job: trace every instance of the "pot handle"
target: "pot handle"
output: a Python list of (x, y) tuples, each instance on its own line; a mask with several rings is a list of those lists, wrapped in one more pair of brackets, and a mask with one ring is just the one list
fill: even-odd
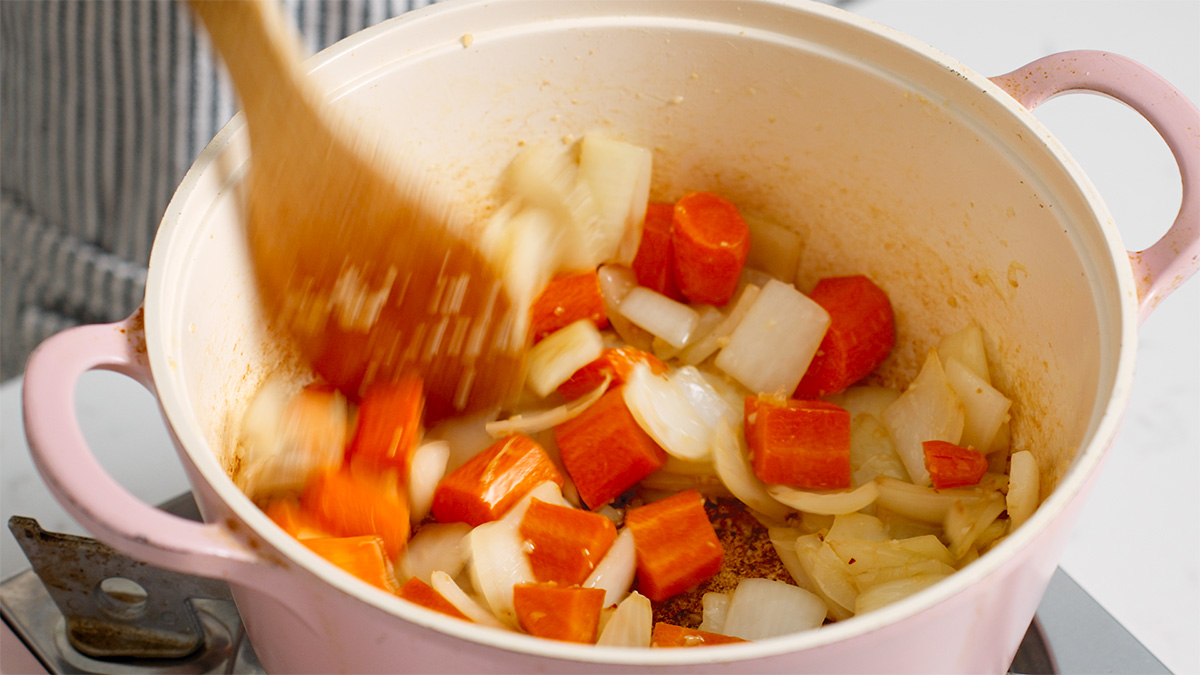
[(129, 376), (153, 392), (154, 388), (146, 352), (141, 309), (122, 322), (76, 327), (54, 335), (39, 346), (28, 360), (23, 383), (24, 424), (34, 463), (51, 492), (77, 522), (103, 542), (126, 555), (159, 567), (184, 573), (247, 583), (261, 578), (271, 565), (225, 525), (197, 523), (159, 510), (131, 494), (104, 469), (89, 448), (75, 416), (75, 388), (82, 374), (91, 370), (108, 370)]
[(1144, 117), (1162, 137), (1175, 157), (1182, 178), (1182, 199), (1179, 213), (1168, 231), (1154, 244), (1142, 251), (1129, 252), (1138, 294), (1140, 321), (1144, 321), (1159, 302), (1200, 269), (1200, 195), (1197, 184), (1200, 179), (1200, 111), (1176, 88), (1149, 68), (1125, 57), (1105, 52), (1084, 50), (1065, 52), (1044, 57), (1014, 71), (990, 79), (1030, 110), (1059, 94), (1081, 92), (1104, 94), (1125, 103)]

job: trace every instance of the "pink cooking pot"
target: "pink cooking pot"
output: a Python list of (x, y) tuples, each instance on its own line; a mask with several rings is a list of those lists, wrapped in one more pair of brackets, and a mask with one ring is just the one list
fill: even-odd
[[(267, 374), (293, 365), (290, 349), (265, 326), (249, 269), (239, 202), (248, 153), (244, 122), (237, 116), (202, 153), (170, 202), (153, 249), (143, 309), (122, 323), (71, 329), (45, 342), (29, 361), (24, 384), (25, 421), (35, 460), (51, 490), (77, 520), (103, 542), (153, 565), (229, 581), (260, 661), (271, 671), (635, 671), (1002, 672), (1010, 661), (1038, 605), (1081, 504), (1115, 436), (1130, 392), (1139, 321), (1200, 266), (1200, 112), (1165, 81), (1135, 62), (1103, 52), (1073, 52), (1051, 56), (990, 80), (907, 36), (825, 5), (752, 0), (738, 2), (467, 0), (440, 4), (362, 31), (314, 57), (310, 68), (335, 101), (365, 116), (404, 118), (396, 140), (481, 217), (489, 208), (492, 183), (523, 142), (569, 137), (600, 129), (655, 150), (655, 197), (672, 198), (688, 188), (707, 188), (798, 230), (806, 245), (799, 288), (832, 274), (867, 273), (889, 292), (898, 316), (898, 348), (884, 366), (884, 378), (903, 383), (936, 338), (975, 319), (983, 326), (1000, 389), (1014, 398), (1014, 444), (1040, 459), (1044, 502), (1028, 522), (981, 559), (942, 582), (887, 608), (817, 630), (753, 643), (697, 649), (635, 650), (558, 643), (459, 622), (378, 591), (320, 559), (272, 524), (233, 484), (241, 410)], [(1072, 91), (1101, 92), (1131, 105), (1157, 129), (1175, 155), (1183, 178), (1182, 209), (1166, 234), (1147, 250), (1128, 254), (1095, 187), (1029, 110), (1055, 95)], [(103, 470), (87, 447), (74, 418), (73, 389), (80, 375), (91, 368), (123, 372), (156, 393), (206, 522), (181, 521), (132, 497)]]

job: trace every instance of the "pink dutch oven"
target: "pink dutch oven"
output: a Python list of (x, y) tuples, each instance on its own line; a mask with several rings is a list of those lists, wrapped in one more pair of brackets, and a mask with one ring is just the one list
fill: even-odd
[[(1043, 503), (1032, 519), (991, 552), (945, 581), (884, 609), (818, 630), (749, 644), (686, 650), (631, 650), (556, 643), (459, 622), (379, 592), (318, 558), (273, 525), (230, 481), (241, 409), (265, 376), (289, 363), (289, 350), (264, 326), (248, 267), (238, 203), (248, 146), (242, 118), (235, 118), (202, 153), (170, 202), (154, 247), (143, 308), (125, 322), (71, 329), (44, 343), (29, 361), (24, 384), (25, 421), (35, 461), (53, 493), (84, 527), (115, 548), (154, 565), (229, 581), (260, 660), (272, 672), (443, 671), (592, 672), (616, 670), (885, 672), (1004, 672), (1030, 622), (1082, 503), (1113, 440), (1130, 393), (1139, 322), (1200, 266), (1200, 112), (1160, 77), (1128, 59), (1100, 52), (1063, 52), (990, 80), (911, 38), (827, 6), (754, 0), (707, 3), (625, 0), (602, 3), (470, 0), (441, 4), (365, 30), (316, 56), (310, 67), (335, 100), (367, 115), (403, 117), (396, 140), (482, 216), (494, 178), (522, 143), (603, 130), (655, 149), (655, 196), (668, 199), (689, 188), (707, 188), (797, 229), (806, 242), (801, 289), (830, 274), (868, 273), (890, 293), (898, 315), (898, 348), (884, 367), (885, 378), (905, 382), (936, 338), (975, 319), (983, 326), (1000, 388), (1014, 397), (1014, 444), (1034, 452), (1042, 467)], [(1144, 252), (1128, 253), (1092, 183), (1029, 111), (1052, 96), (1077, 91), (1104, 93), (1133, 107), (1159, 131), (1178, 161), (1184, 184), (1181, 212), (1164, 236)], [(206, 522), (186, 522), (131, 497), (95, 461), (73, 417), (75, 382), (90, 368), (123, 372), (156, 393)]]

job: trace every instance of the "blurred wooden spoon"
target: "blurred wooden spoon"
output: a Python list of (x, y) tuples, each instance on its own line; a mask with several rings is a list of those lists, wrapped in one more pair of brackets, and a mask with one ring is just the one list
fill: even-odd
[(479, 409), (506, 400), (520, 385), (526, 341), (523, 328), (526, 306), (510, 297), (495, 266), (479, 252), (446, 201), (438, 195), (422, 172), (386, 150), (381, 132), (340, 120), (301, 70), (299, 40), (274, 0), (190, 0), (232, 75), (246, 117), (251, 147), (248, 230), (250, 249), (266, 310), (287, 328), (317, 372), (344, 392), (354, 394), (371, 381), (392, 379), (407, 371), (423, 375), (432, 408)]

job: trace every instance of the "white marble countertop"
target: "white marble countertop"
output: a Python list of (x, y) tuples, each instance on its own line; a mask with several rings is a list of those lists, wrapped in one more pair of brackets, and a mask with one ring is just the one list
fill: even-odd
[[(1064, 552), (1061, 566), (1175, 673), (1200, 673), (1200, 529), (1198, 525), (1200, 460), (1200, 278), (1195, 278), (1151, 314), (1141, 329), (1136, 380), (1125, 425)], [(1200, 2), (1193, 0), (1092, 1), (860, 0), (846, 7), (919, 38), (985, 75), (998, 75), (1049, 53), (1074, 49), (1098, 49), (1117, 53), (1147, 64), (1200, 103)], [(1181, 181), (1165, 145), (1142, 119), (1122, 105), (1096, 97), (1070, 96), (1043, 105), (1036, 114), (1077, 158), (1103, 195), (1130, 249), (1144, 248), (1161, 235), (1179, 207)], [(153, 504), (189, 489), (151, 396), (130, 380), (107, 373), (89, 373), (79, 385), (77, 409), (83, 428), (104, 466), (134, 494)], [(49, 530), (81, 533), (46, 491), (30, 462), (21, 426), (19, 378), (0, 385), (0, 518), (17, 514), (35, 517)], [(0, 579), (29, 566), (10, 535), (0, 533)]]

